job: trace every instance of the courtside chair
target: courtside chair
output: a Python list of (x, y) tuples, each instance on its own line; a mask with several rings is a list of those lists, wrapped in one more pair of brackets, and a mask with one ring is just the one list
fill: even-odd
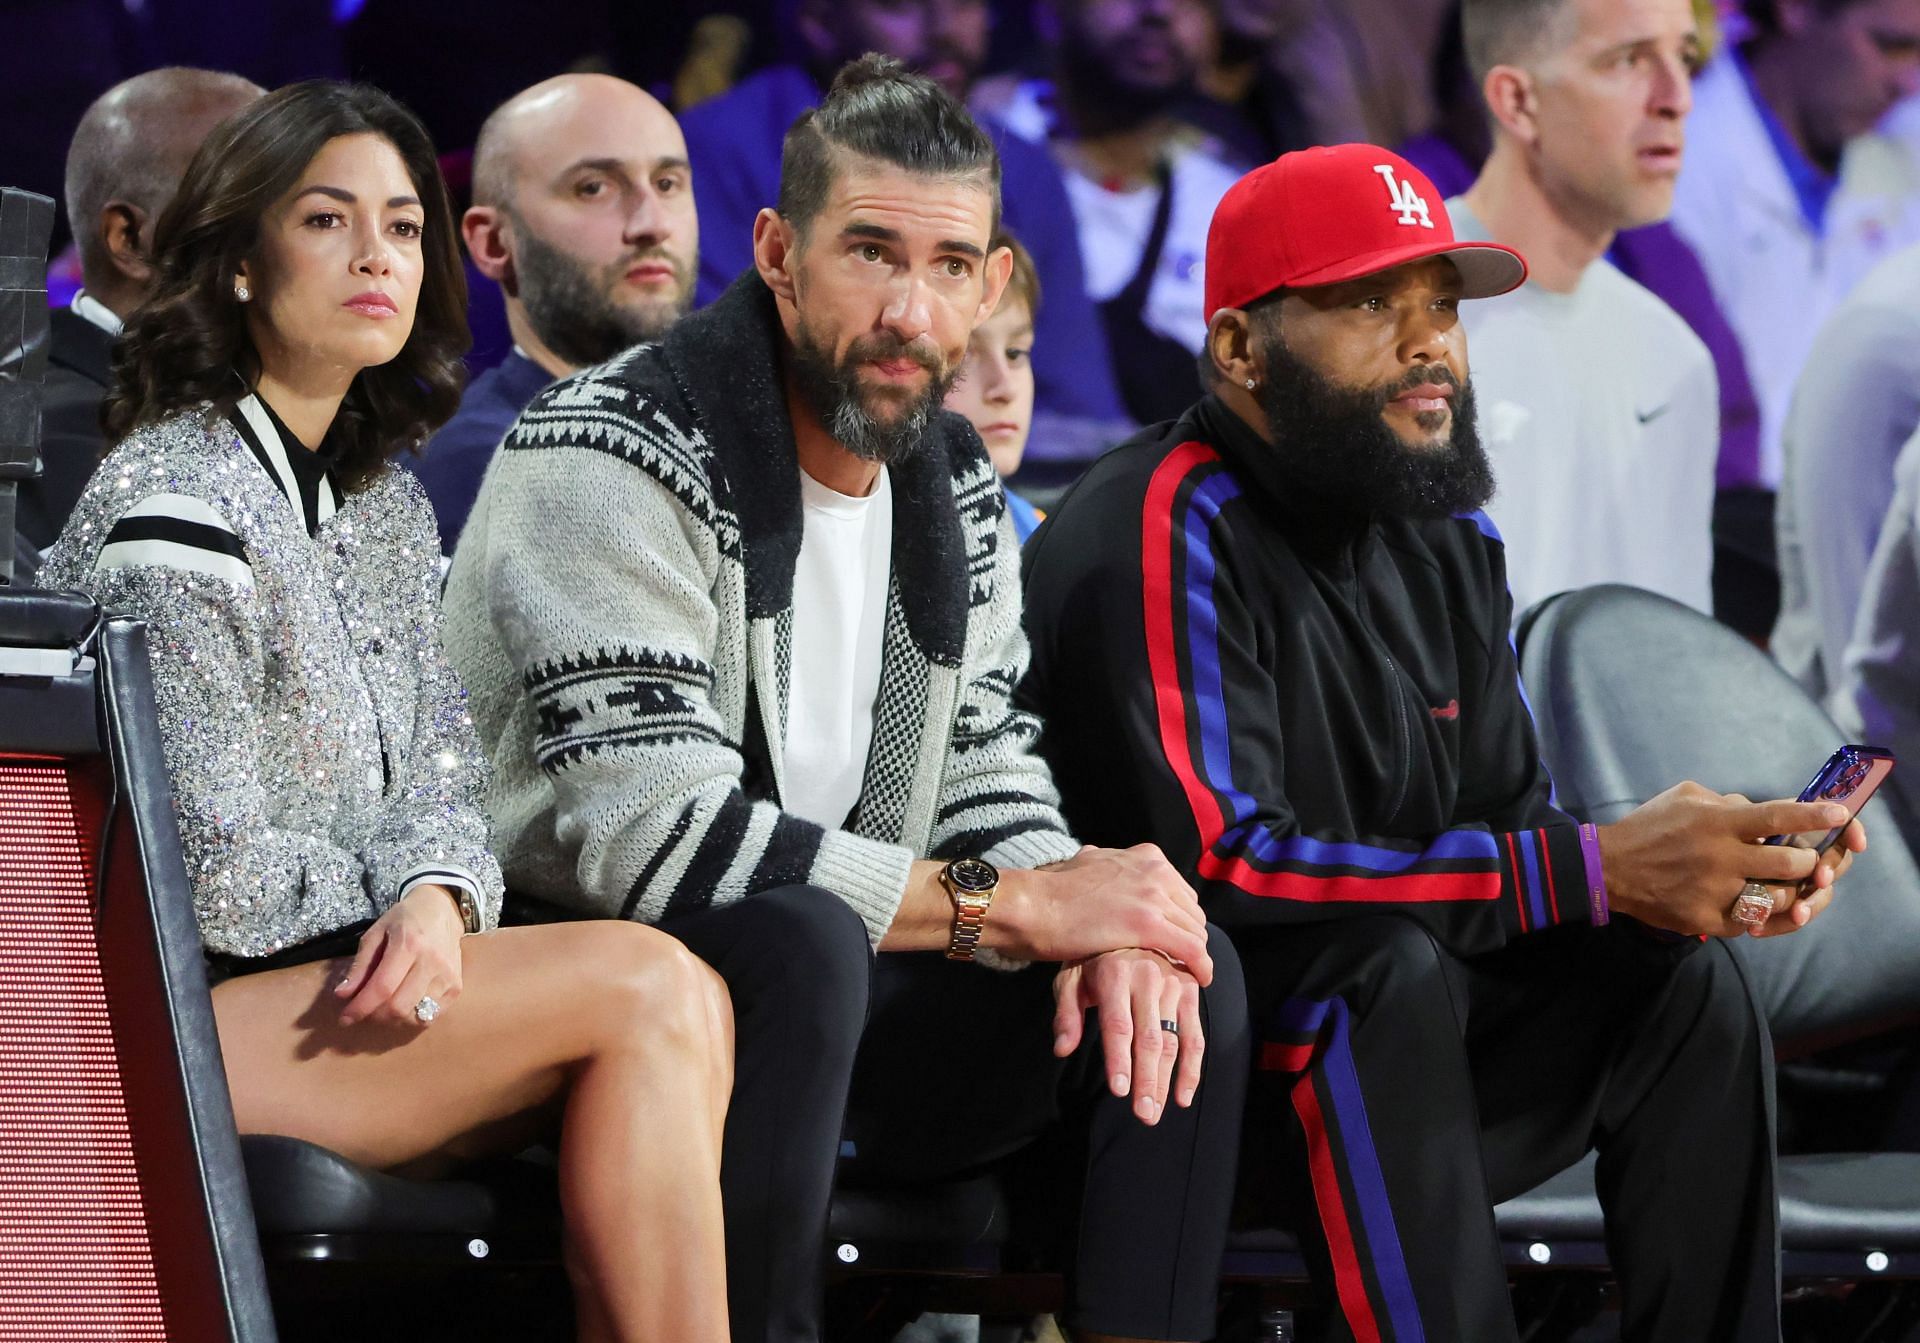
[[(1604, 585), (1552, 596), (1526, 612), (1518, 632), (1521, 672), (1562, 807), (1582, 819), (1610, 823), (1682, 778), (1756, 799), (1795, 796), (1844, 737), (1837, 725), (1769, 657), (1726, 626), (1667, 598), (1627, 586)], [(1884, 799), (1876, 798), (1862, 811), (1870, 841), (1819, 922), (1800, 934), (1733, 944), (1771, 1026), (1784, 1083), (1802, 1076), (1817, 1086), (1821, 1067), (1809, 1054), (1914, 1026), (1920, 1019), (1920, 877)], [(1888, 1284), (1859, 1298), (1887, 1321), (1913, 1318), (1887, 1301), (1915, 1301), (1909, 1282), (1920, 1278), (1920, 1153), (1866, 1151), (1782, 1156), (1780, 1174), (1784, 1274), (1790, 1284), (1829, 1281)], [(1501, 1221), (1540, 1262), (1593, 1259), (1600, 1244), (1599, 1209), (1591, 1194), (1591, 1166), (1586, 1162), (1505, 1210)], [(1861, 1332), (1834, 1337), (1897, 1337), (1903, 1334)]]

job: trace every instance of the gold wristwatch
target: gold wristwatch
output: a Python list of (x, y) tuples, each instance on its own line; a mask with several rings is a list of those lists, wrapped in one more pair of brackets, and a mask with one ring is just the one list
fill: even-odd
[(1000, 881), (1000, 873), (996, 867), (982, 859), (968, 857), (949, 862), (939, 876), (955, 908), (946, 957), (951, 960), (972, 961), (980, 944), (985, 922)]

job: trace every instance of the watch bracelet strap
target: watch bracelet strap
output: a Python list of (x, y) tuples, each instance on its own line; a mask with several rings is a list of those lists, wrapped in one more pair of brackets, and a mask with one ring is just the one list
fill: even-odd
[(973, 961), (979, 949), (988, 911), (955, 899), (946, 958), (958, 961)]

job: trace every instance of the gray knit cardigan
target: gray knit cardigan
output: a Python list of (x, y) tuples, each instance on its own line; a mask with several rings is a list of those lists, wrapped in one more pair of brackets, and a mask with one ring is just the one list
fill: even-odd
[(583, 912), (651, 921), (801, 881), (835, 892), (858, 912), (876, 943), (895, 917), (914, 858), (977, 855), (1007, 867), (1037, 866), (1075, 853), (1048, 769), (1034, 751), (1039, 723), (1011, 701), (1026, 664), (1016, 544), (998, 481), (977, 436), (963, 418), (941, 412), (914, 454), (889, 468), (895, 504), (891, 579), (875, 725), (861, 796), (843, 829), (827, 829), (781, 810), (795, 563), (803, 533), (798, 471), (778, 370), (779, 322), (770, 291), (751, 273), (664, 338), (548, 388), (522, 414), (493, 460), (454, 558), (445, 599), (446, 640), (496, 772), (489, 806), (509, 887)]

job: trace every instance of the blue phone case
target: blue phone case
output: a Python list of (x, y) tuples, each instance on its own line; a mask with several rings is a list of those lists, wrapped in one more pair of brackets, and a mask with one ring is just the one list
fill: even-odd
[[(1846, 745), (1835, 751), (1799, 796), (1800, 802), (1835, 801), (1848, 807), (1849, 820), (1856, 816), (1894, 767), (1895, 756), (1884, 748), (1862, 745)], [(1807, 845), (1822, 853), (1839, 838), (1845, 828), (1845, 824), (1832, 828), (1818, 843)], [(1764, 842), (1774, 845), (1801, 840), (1797, 836), (1775, 835)]]

